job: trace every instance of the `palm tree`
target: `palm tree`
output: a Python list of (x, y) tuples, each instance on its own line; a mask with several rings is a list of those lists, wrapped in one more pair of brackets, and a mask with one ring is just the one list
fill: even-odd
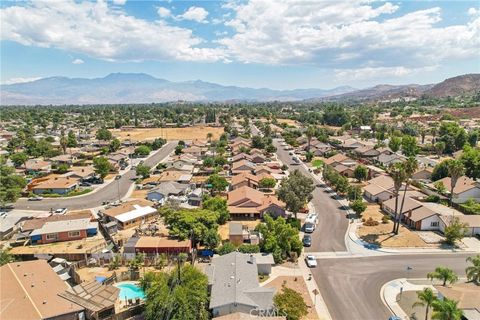
[(68, 145), (68, 140), (63, 131), (62, 132), (60, 139), (60, 145), (62, 149), (64, 155), (66, 153), (67, 143)]
[(423, 306), (427, 307), (426, 308), (425, 320), (428, 320), (428, 315), (433, 302), (437, 300), (436, 296), (431, 288), (425, 288), (421, 291), (417, 293), (418, 301), (413, 304), (412, 307)]
[(405, 182), (406, 182), (405, 186), (402, 200), (400, 208), (400, 214), (399, 221), (396, 227), (395, 234), (399, 233), (400, 222), (402, 221), (403, 215), (403, 209), (406, 196), (407, 190), (411, 182), (411, 178), (418, 168), (418, 163), (415, 157), (409, 157), (403, 164), (405, 175)]
[(310, 150), (310, 145), (312, 137), (315, 136), (316, 128), (313, 126), (309, 126), (306, 131), (307, 141), (308, 142), (307, 149), (308, 153)]
[(465, 269), (468, 281), (472, 281), (478, 285), (480, 285), (480, 255), (476, 255), (475, 257), (468, 257), (465, 261), (470, 262), (473, 264)]
[(405, 173), (404, 167), (402, 163), (396, 163), (390, 167), (389, 172), (389, 173), (392, 178), (394, 182), (394, 194), (396, 199), (395, 203), (394, 224), (392, 232), (394, 233), (396, 230), (396, 225), (398, 222), (398, 202), (399, 192), (402, 185), (405, 179), (406, 174)]
[(458, 281), (458, 277), (453, 270), (450, 269), (445, 267), (437, 267), (434, 272), (431, 272), (427, 274), (427, 278), (428, 278), (432, 280), (434, 279), (438, 279), (443, 281), (443, 286), (446, 286), (447, 281), (451, 284), (452, 284)]
[(452, 206), (453, 200), (453, 195), (454, 189), (459, 178), (465, 174), (465, 168), (463, 164), (460, 160), (454, 160), (448, 163), (448, 172), (451, 179), (450, 201), (450, 206)]
[(432, 319), (437, 320), (460, 320), (463, 315), (463, 311), (458, 308), (458, 301), (456, 301), (445, 298), (444, 300), (437, 300), (432, 303), (432, 306), (434, 311), (432, 315)]

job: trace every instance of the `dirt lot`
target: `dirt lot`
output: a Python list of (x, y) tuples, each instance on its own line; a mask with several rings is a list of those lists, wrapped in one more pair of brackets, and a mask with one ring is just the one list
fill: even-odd
[(212, 133), (214, 140), (219, 138), (224, 131), (223, 127), (217, 127), (195, 126), (196, 127), (176, 128), (154, 128), (123, 130), (116, 129), (111, 131), (113, 135), (121, 140), (130, 139), (141, 141), (144, 140), (152, 140), (160, 137), (169, 140), (182, 140), (205, 139), (207, 138), (207, 133)]
[(362, 216), (367, 221), (370, 217), (374, 220), (380, 222), (378, 226), (366, 226), (362, 225), (357, 232), (358, 236), (367, 242), (381, 245), (383, 247), (431, 247), (435, 245), (425, 243), (419, 235), (402, 226), (400, 227), (399, 234), (395, 236), (391, 233), (393, 226), (393, 222), (389, 221), (386, 225), (381, 222), (383, 215), (379, 206), (375, 204), (369, 204)]
[(147, 195), (150, 190), (148, 189), (145, 189), (141, 190), (134, 190), (130, 197), (132, 199), (145, 199)]
[[(226, 224), (222, 225), (220, 225), (218, 231), (222, 240), (228, 240), (229, 236), (229, 223), (227, 222)], [(262, 221), (258, 219), (259, 220), (241, 221), (234, 221), (237, 222), (241, 222), (245, 227), (245, 224), (248, 228), (248, 229), (252, 230)]]
[(73, 254), (82, 254), (86, 252), (99, 250), (103, 249), (106, 245), (104, 238), (99, 233), (97, 236), (80, 240), (59, 242), (48, 244), (39, 245), (23, 246), (16, 247), (12, 248), (11, 253), (20, 255), (25, 254), (66, 254), (64, 253)]
[(449, 113), (456, 117), (465, 119), (466, 118), (479, 118), (480, 116), (480, 107), (473, 107), (471, 108), (449, 109), (445, 110), (445, 113)]
[(291, 276), (279, 276), (264, 286), (270, 288), (276, 288), (277, 292), (281, 292), (283, 283), (284, 284), (285, 282), (285, 286), (298, 292), (302, 295), (306, 304), (308, 308), (309, 314), (303, 319), (319, 319), (312, 301), (309, 294), (307, 290), (308, 290), (305, 282), (302, 277), (297, 277), (297, 281), (295, 281), (295, 277)]

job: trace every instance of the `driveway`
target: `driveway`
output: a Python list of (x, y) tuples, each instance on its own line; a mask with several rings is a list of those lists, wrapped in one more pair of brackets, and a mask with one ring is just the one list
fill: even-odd
[[(131, 170), (123, 174), (121, 178), (110, 183), (99, 190), (93, 193), (71, 198), (56, 198), (48, 199), (46, 198), (41, 201), (29, 201), (26, 199), (19, 199), (15, 204), (15, 209), (32, 210), (47, 210), (66, 207), (70, 210), (88, 209), (100, 206), (103, 202), (108, 201), (112, 202), (123, 198), (128, 192), (133, 183), (136, 176), (135, 170)], [(147, 159), (146, 159), (144, 164), (151, 167), (155, 166), (164, 159), (175, 149), (177, 142), (169, 142)]]
[[(313, 193), (313, 197), (312, 202), (319, 216), (317, 228), (312, 235), (312, 246), (306, 248), (306, 252), (330, 252), (347, 251), (345, 243), (345, 234), (347, 230), (349, 221), (346, 217), (346, 211), (342, 210), (339, 202), (331, 197), (333, 195), (324, 191), (327, 191), (323, 188), (316, 187)], [(288, 166), (291, 171), (297, 169), (303, 174), (314, 179), (314, 175), (306, 170), (304, 166), (294, 163), (288, 151), (285, 151), (276, 138), (273, 143), (277, 149), (277, 155), (279, 160)]]
[[(465, 254), (434, 254), (424, 255), (419, 254), (415, 255), (394, 255), (375, 257), (327, 259), (319, 259), (317, 268), (311, 269), (314, 278), (319, 287), (333, 320), (386, 320), (392, 314), (383, 303), (380, 296), (381, 287), (388, 281), (400, 278), (426, 278), (426, 274), (432, 271), (438, 266), (445, 266), (454, 270), (460, 277), (464, 277), (467, 264), (465, 260), (469, 255)], [(413, 268), (407, 272), (407, 267)]]

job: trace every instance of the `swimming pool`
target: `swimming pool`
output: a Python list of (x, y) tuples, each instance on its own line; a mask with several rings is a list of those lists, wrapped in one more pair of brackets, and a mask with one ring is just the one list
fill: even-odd
[(145, 298), (145, 294), (143, 290), (139, 287), (136, 285), (132, 283), (120, 283), (116, 285), (120, 290), (119, 295), (119, 299), (122, 300), (130, 299), (134, 299), (138, 298), (143, 299)]

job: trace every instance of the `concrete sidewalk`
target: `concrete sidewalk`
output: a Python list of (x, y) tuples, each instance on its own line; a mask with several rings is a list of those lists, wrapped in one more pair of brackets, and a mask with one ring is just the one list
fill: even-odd
[(436, 293), (436, 289), (431, 285), (427, 284), (414, 284), (410, 282), (405, 278), (400, 278), (388, 282), (382, 286), (380, 293), (381, 298), (384, 303), (391, 312), (398, 317), (402, 319), (409, 320), (410, 318), (400, 306), (398, 303), (397, 297), (401, 292), (410, 291), (420, 291), (426, 288), (431, 288)]
[[(303, 277), (305, 284), (306, 282), (307, 290), (314, 305), (319, 319), (324, 320), (333, 320), (329, 312), (325, 302), (317, 285), (311, 274), (310, 270), (303, 261), (299, 260), (298, 263), (298, 267), (292, 268), (277, 266), (272, 267), (271, 273), (268, 279), (259, 285), (264, 286), (278, 277), (282, 276), (297, 277)], [(303, 254), (299, 259), (304, 259)], [(313, 293), (316, 289), (317, 295)]]

